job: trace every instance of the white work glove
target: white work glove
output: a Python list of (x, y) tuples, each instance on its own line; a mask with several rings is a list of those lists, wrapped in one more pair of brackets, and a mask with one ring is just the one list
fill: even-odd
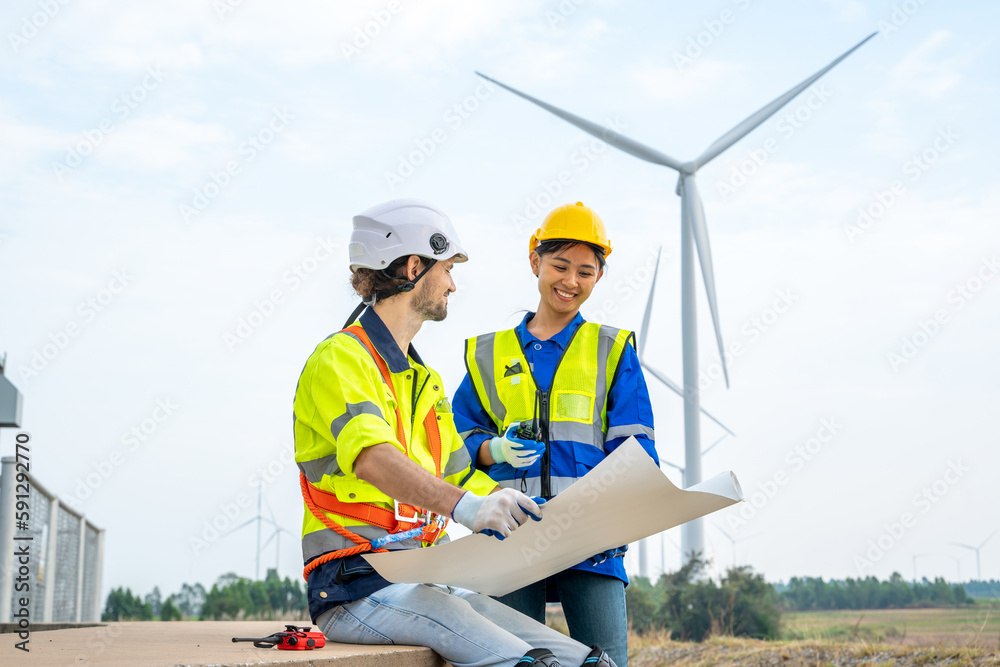
[(502, 540), (530, 517), (537, 521), (541, 521), (541, 511), (537, 503), (520, 491), (505, 488), (486, 496), (479, 496), (471, 492), (466, 492), (458, 502), (452, 513), (452, 518), (457, 522), (475, 532), (481, 532)]
[(490, 452), (495, 462), (500, 463), (506, 462), (515, 468), (523, 468), (532, 465), (545, 452), (545, 446), (543, 442), (518, 438), (515, 433), (519, 423), (510, 425), (503, 436), (493, 437), (490, 441)]

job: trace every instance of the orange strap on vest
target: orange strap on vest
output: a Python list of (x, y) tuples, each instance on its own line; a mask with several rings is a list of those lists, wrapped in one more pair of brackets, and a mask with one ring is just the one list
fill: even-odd
[[(313, 560), (305, 567), (303, 575), (306, 580), (313, 569), (329, 561), (371, 550), (371, 541), (365, 539), (333, 521), (321, 510), (367, 523), (394, 533), (411, 529), (423, 520), (420, 516), (423, 511), (411, 505), (397, 504), (398, 509), (403, 516), (412, 517), (412, 521), (399, 521), (394, 511), (369, 503), (351, 503), (340, 501), (336, 494), (316, 488), (300, 471), (300, 485), (304, 501), (310, 512), (328, 528), (354, 542), (357, 546), (328, 553)], [(408, 446), (398, 401), (387, 364), (378, 352), (361, 326), (353, 326), (342, 330), (356, 336), (368, 350), (380, 371), (384, 381), (389, 387), (396, 402), (397, 437), (408, 456)], [(423, 423), (437, 477), (442, 477), (442, 445), (436, 412), (431, 408), (425, 417)], [(423, 534), (415, 538), (428, 544), (436, 541), (444, 529), (428, 523)], [(377, 553), (387, 549), (377, 549)]]

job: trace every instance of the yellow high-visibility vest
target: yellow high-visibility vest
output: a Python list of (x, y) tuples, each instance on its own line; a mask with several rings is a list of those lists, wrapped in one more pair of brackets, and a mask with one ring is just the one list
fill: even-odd
[[(575, 472), (557, 461), (552, 461), (549, 446), (550, 441), (569, 441), (578, 446), (603, 449), (607, 430), (607, 394), (626, 346), (634, 341), (634, 332), (584, 321), (576, 330), (557, 365), (550, 389), (546, 392), (539, 392), (515, 328), (470, 338), (466, 343), (466, 364), (472, 384), (482, 406), (501, 434), (513, 423), (530, 420), (535, 416), (536, 396), (546, 453), (542, 458), (540, 492), (543, 497), (555, 495), (576, 478)], [(497, 480), (504, 486), (516, 486), (513, 480)]]

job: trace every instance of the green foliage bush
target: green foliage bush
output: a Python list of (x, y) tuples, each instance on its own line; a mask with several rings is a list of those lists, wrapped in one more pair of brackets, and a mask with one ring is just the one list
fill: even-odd
[(781, 614), (778, 597), (772, 586), (748, 567), (731, 568), (718, 583), (702, 576), (706, 563), (700, 556), (692, 559), (676, 572), (663, 575), (654, 587), (644, 578), (635, 579), (626, 590), (626, 601), (629, 619), (633, 629), (641, 634), (660, 629), (668, 631), (673, 639), (702, 641), (710, 635), (724, 635), (771, 639), (779, 637)]

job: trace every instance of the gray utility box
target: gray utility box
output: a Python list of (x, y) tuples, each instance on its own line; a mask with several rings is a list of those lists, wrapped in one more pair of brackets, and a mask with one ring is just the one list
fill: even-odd
[(15, 386), (0, 372), (0, 427), (20, 427), (22, 415), (22, 411), (23, 399), (21, 394)]

